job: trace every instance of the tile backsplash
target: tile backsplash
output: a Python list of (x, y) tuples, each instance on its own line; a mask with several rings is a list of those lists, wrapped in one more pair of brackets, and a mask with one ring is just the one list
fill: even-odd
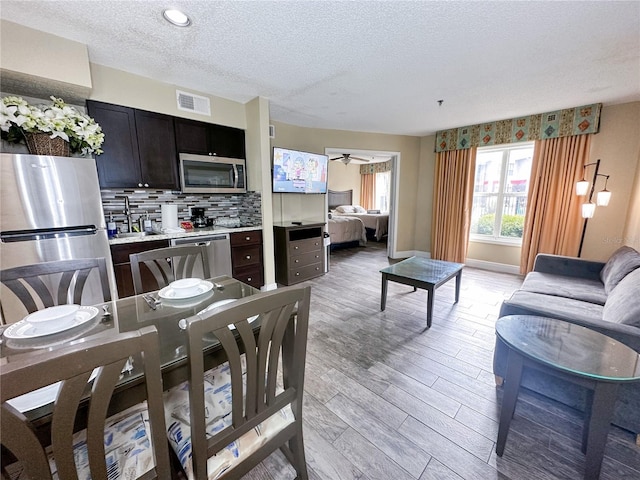
[(171, 203), (178, 205), (178, 221), (190, 220), (190, 214), (189, 207), (204, 207), (206, 218), (215, 219), (221, 224), (239, 224), (249, 226), (261, 226), (261, 196), (259, 192), (249, 192), (245, 194), (183, 194), (168, 190), (105, 189), (101, 193), (104, 212), (107, 218), (112, 215), (119, 228), (126, 220), (124, 213), (124, 196), (128, 196), (133, 220), (135, 222), (142, 214), (143, 218), (148, 213), (149, 217), (157, 228), (160, 228), (162, 204)]

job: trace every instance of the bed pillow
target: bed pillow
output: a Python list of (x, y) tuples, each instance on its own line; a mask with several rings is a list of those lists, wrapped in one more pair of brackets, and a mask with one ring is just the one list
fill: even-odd
[(337, 212), (342, 213), (356, 213), (355, 208), (352, 206), (348, 205), (344, 205), (342, 206), (338, 206), (336, 209)]
[(367, 210), (362, 207), (363, 206), (356, 205), (354, 206), (355, 212), (356, 213), (367, 213)]

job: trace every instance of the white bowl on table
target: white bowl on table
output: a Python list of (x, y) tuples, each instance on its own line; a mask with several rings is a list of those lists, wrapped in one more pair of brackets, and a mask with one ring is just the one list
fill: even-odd
[(25, 318), (25, 320), (42, 332), (55, 331), (72, 325), (81, 306), (73, 304), (68, 305), (60, 305), (46, 308), (32, 313)]
[(170, 283), (170, 287), (174, 290), (176, 294), (176, 298), (186, 298), (197, 295), (201, 293), (199, 287), (203, 280), (196, 278), (184, 278)]

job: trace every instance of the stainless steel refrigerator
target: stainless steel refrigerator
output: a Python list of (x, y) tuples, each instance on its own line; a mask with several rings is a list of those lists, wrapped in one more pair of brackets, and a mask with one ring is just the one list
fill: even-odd
[[(106, 257), (112, 298), (117, 298), (112, 264), (97, 175), (95, 160), (91, 158), (41, 156), (3, 153), (0, 158), (0, 269), (56, 260), (102, 257)], [(5, 323), (12, 323), (24, 317), (27, 313), (21, 303), (6, 289), (0, 286), (0, 297)], [(91, 272), (82, 299), (82, 304), (89, 305), (100, 302), (102, 295), (98, 274)]]

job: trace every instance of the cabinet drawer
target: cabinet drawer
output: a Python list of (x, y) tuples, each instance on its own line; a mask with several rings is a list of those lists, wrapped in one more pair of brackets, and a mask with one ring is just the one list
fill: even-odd
[(230, 242), (232, 247), (237, 247), (247, 245), (253, 245), (262, 243), (262, 230), (254, 230), (256, 231), (239, 232), (231, 233), (230, 238)]
[(263, 283), (263, 273), (261, 265), (250, 265), (245, 267), (234, 268), (233, 277), (238, 280), (242, 282), (250, 285), (256, 288), (262, 287)]
[(290, 268), (294, 269), (298, 269), (305, 266), (320, 262), (322, 262), (322, 255), (320, 251), (310, 252), (298, 255), (292, 255), (290, 258)]
[(323, 273), (323, 267), (322, 262), (310, 265), (299, 268), (294, 268), (290, 269), (289, 274), (289, 284), (300, 282), (308, 279), (313, 278)]
[(232, 248), (232, 261), (234, 267), (240, 267), (248, 265), (261, 264), (261, 252), (262, 248), (261, 245), (256, 245), (254, 246), (240, 247)]
[(289, 247), (289, 255), (298, 255), (304, 253), (313, 252), (322, 250), (322, 238), (312, 238), (308, 239), (290, 242)]

